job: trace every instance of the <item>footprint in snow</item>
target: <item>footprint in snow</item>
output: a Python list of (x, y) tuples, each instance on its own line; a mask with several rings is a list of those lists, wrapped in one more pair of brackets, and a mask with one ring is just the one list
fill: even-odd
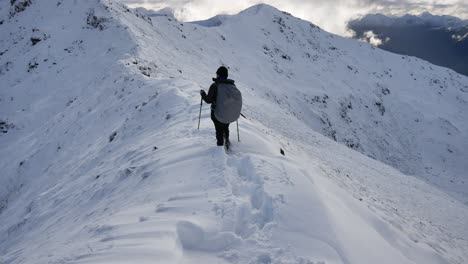
[(213, 252), (218, 252), (241, 244), (241, 239), (232, 232), (216, 232), (210, 233), (206, 232), (203, 228), (196, 224), (188, 221), (179, 221), (176, 226), (177, 235), (180, 242), (184, 250), (191, 250)]

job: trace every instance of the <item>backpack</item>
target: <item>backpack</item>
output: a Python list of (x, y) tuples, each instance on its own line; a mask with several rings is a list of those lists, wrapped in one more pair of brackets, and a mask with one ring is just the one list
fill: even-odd
[(218, 83), (217, 88), (216, 107), (214, 113), (217, 120), (222, 123), (227, 124), (231, 123), (235, 121), (239, 118), (241, 112), (242, 104), (242, 97), (241, 93), (234, 84)]

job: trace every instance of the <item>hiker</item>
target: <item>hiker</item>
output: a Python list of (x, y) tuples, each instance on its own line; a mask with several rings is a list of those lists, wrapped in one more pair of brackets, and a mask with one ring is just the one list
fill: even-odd
[(228, 79), (228, 69), (222, 65), (216, 72), (216, 78), (213, 78), (214, 83), (211, 85), (207, 95), (204, 90), (200, 90), (200, 94), (202, 98), (206, 103), (211, 104), (211, 118), (214, 124), (216, 132), (217, 146), (224, 146), (228, 151), (230, 147), (229, 132), (229, 124), (237, 120), (239, 116), (242, 105), (242, 99), (239, 91), (234, 84), (234, 80)]

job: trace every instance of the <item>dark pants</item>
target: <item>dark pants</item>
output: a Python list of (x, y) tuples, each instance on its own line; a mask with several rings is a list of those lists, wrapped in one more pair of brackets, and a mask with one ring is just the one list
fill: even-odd
[(229, 124), (225, 124), (218, 121), (215, 116), (214, 113), (214, 111), (211, 111), (211, 118), (214, 124), (216, 132), (217, 145), (219, 146), (223, 146), (224, 144), (224, 142), (229, 142)]

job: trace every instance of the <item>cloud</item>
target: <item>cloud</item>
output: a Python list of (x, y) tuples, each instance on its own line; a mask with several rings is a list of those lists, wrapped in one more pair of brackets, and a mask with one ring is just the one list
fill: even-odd
[(268, 0), (239, 0), (227, 2), (222, 0), (119, 0), (133, 7), (141, 6), (150, 9), (157, 10), (166, 7), (170, 7), (174, 9), (175, 15), (179, 20), (186, 21), (201, 20), (209, 18), (219, 14), (235, 14), (255, 4), (264, 3), (272, 5), (281, 10), (286, 11), (297, 17), (313, 22), (328, 31), (342, 35), (347, 35), (346, 26), (347, 22), (351, 19), (370, 12), (388, 14), (386, 15), (418, 14), (426, 11), (435, 14), (444, 14), (457, 16), (463, 18), (468, 18), (468, 5), (466, 0), (385, 0), (381, 1), (375, 0)]
[(390, 39), (391, 38), (387, 37), (383, 40), (378, 37), (373, 31), (367, 31), (363, 33), (363, 38), (360, 38), (360, 40), (367, 42), (374, 46), (379, 46), (390, 40)]

